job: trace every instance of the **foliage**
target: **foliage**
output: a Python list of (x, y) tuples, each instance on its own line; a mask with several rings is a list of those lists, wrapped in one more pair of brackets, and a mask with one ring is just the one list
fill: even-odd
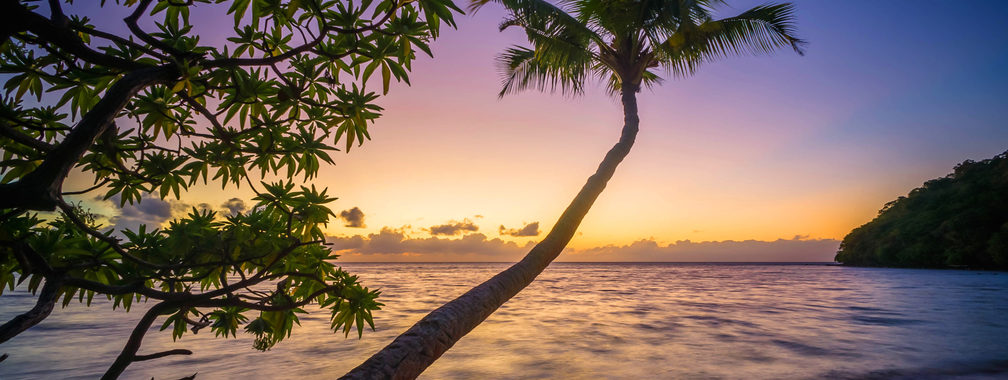
[(976, 162), (968, 160), (956, 166), (953, 172), (945, 177), (928, 181), (908, 194), (886, 204), (872, 221), (856, 228), (843, 239), (836, 260), (846, 265), (869, 266), (941, 268), (950, 267), (964, 267), (982, 269), (1008, 269), (1008, 151), (993, 158)]
[(658, 83), (662, 79), (653, 69), (660, 68), (669, 75), (683, 77), (690, 75), (703, 63), (729, 56), (746, 53), (765, 54), (782, 47), (789, 47), (800, 54), (805, 42), (794, 36), (793, 7), (790, 3), (760, 5), (733, 17), (713, 19), (714, 6), (722, 2), (714, 0), (647, 0), (643, 1), (575, 0), (562, 1), (557, 5), (541, 0), (473, 0), (470, 8), (475, 11), (491, 2), (503, 5), (511, 13), (500, 25), (501, 30), (512, 27), (523, 29), (532, 47), (512, 46), (498, 58), (505, 78), (500, 96), (528, 89), (558, 90), (564, 93), (581, 94), (587, 79), (596, 78), (608, 83), (611, 93), (619, 92), (622, 84), (630, 84), (636, 89)]
[[(217, 336), (235, 336), (240, 327), (256, 337), (256, 348), (267, 349), (289, 335), (303, 306), (314, 303), (330, 310), (334, 330), (362, 334), (365, 323), (373, 328), (371, 313), (381, 306), (373, 292), (330, 262), (337, 257), (323, 245), (322, 227), (333, 214), (325, 205), (335, 199), (324, 189), (295, 185), (294, 179), (312, 180), (322, 163), (333, 164), (331, 152), (349, 149), (369, 138), (368, 125), (380, 116), (379, 95), (366, 87), (377, 82), (385, 94), (393, 80), (404, 82), (418, 51), (430, 55), (429, 43), (443, 23), (454, 27), (453, 14), (461, 11), (449, 0), (364, 0), (360, 2), (327, 0), (129, 0), (73, 3), (4, 1), (0, 8), (0, 70), (5, 80), (0, 112), (0, 281), (10, 289), (22, 282), (40, 298), (35, 308), (0, 327), (0, 343), (41, 321), (60, 297), (64, 305), (75, 299), (89, 304), (97, 294), (128, 310), (139, 301), (156, 300), (106, 377), (116, 377), (129, 362), (151, 358), (135, 354), (146, 329), (159, 315), (168, 315), (161, 329), (172, 329), (175, 339), (208, 326)], [(244, 214), (224, 215), (195, 210), (160, 230), (145, 226), (135, 231), (115, 231), (98, 226), (87, 212), (64, 199), (70, 195), (95, 195), (133, 204), (148, 196), (181, 198), (191, 187), (214, 182), (226, 187), (249, 186), (257, 195), (255, 209)], [(218, 25), (194, 25), (189, 16), (205, 12), (227, 14), (233, 25), (228, 36), (217, 36)], [(124, 9), (129, 13), (121, 25), (74, 14), (90, 7)], [(86, 189), (63, 189), (63, 182), (71, 172), (94, 183)], [(56, 209), (60, 215), (52, 221), (34, 212)], [(281, 179), (276, 183), (252, 183), (266, 175)]]

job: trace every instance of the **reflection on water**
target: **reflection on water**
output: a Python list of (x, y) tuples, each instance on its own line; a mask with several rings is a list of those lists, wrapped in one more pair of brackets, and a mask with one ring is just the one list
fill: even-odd
[[(694, 264), (558, 264), (551, 266), (540, 278), (447, 352), (422, 376), (431, 379), (510, 378), (878, 378), (1008, 378), (1008, 273), (854, 268), (819, 265)], [(363, 339), (345, 339), (328, 331), (327, 312), (317, 312), (304, 316), (291, 338), (265, 353), (251, 349), (251, 339), (214, 339), (211, 334), (188, 335), (173, 344), (169, 332), (150, 332), (140, 353), (176, 348), (191, 348), (196, 354), (133, 364), (123, 378), (175, 378), (198, 372), (197, 378), (332, 378), (357, 365), (429, 311), (504, 268), (506, 264), (344, 264), (351, 273), (359, 274), (368, 286), (381, 288), (385, 310), (376, 313), (377, 332), (366, 331)], [(0, 346), (11, 357), (0, 365), (0, 378), (95, 378), (115, 357), (142, 310), (111, 312), (108, 307), (71, 306), (54, 312), (45, 322)], [(21, 294), (0, 297), (0, 316), (5, 320), (31, 306), (32, 299)]]

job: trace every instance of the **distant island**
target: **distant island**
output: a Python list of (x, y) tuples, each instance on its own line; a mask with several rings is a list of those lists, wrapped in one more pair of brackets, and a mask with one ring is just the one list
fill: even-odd
[(835, 260), (845, 265), (892, 267), (993, 269), (1008, 269), (1008, 151), (993, 158), (977, 162), (968, 160), (956, 166), (949, 176), (928, 181), (908, 194), (884, 205), (875, 219), (853, 230), (843, 239)]

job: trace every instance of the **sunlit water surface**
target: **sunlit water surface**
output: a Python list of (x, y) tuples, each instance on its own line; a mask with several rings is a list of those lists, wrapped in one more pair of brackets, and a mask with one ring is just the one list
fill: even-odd
[[(824, 265), (686, 264), (559, 264), (552, 265), (531, 285), (464, 338), (421, 376), (430, 379), (582, 378), (838, 378), (958, 378), (1008, 378), (1008, 272), (986, 272), (850, 268)], [(328, 313), (311, 308), (291, 337), (266, 353), (253, 350), (250, 338), (216, 339), (208, 331), (172, 342), (169, 331), (150, 330), (140, 354), (175, 348), (193, 349), (193, 356), (166, 358), (132, 364), (123, 377), (169, 379), (198, 373), (197, 379), (335, 378), (361, 362), (431, 310), (505, 268), (507, 264), (343, 264), (346, 269), (361, 276), (368, 286), (381, 288), (385, 309), (376, 314), (377, 332), (366, 331), (362, 339), (346, 339), (329, 331)], [(89, 308), (76, 304), (54, 312), (45, 322), (0, 346), (11, 357), (0, 364), (1, 379), (97, 378), (116, 355), (144, 308), (113, 312), (105, 303)], [(34, 299), (16, 291), (0, 298), (0, 316), (5, 320), (29, 308)]]

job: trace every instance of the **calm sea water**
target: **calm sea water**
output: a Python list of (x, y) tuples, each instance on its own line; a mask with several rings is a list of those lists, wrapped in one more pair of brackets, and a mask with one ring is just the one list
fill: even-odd
[[(1008, 378), (1008, 272), (983, 272), (852, 268), (822, 265), (706, 264), (558, 264), (551, 266), (540, 278), (458, 343), (422, 375), (429, 379), (622, 378), (800, 379), (815, 378), (857, 378), (890, 379), (945, 378), (968, 379)], [(216, 339), (205, 332), (172, 343), (169, 332), (150, 331), (140, 353), (176, 348), (190, 348), (195, 354), (132, 364), (124, 379), (177, 378), (198, 372), (197, 379), (333, 378), (354, 367), (432, 309), (505, 268), (507, 264), (343, 264), (346, 269), (361, 276), (369, 286), (382, 288), (385, 309), (375, 315), (378, 330), (358, 339), (330, 333), (325, 311), (305, 315), (293, 336), (266, 353), (252, 350), (250, 338)], [(11, 357), (0, 364), (1, 379), (96, 378), (111, 362), (142, 312), (142, 307), (127, 313), (104, 307), (87, 308), (75, 304), (53, 313), (45, 322), (0, 346)], [(30, 307), (33, 299), (20, 293), (0, 297), (0, 316), (5, 320)]]

